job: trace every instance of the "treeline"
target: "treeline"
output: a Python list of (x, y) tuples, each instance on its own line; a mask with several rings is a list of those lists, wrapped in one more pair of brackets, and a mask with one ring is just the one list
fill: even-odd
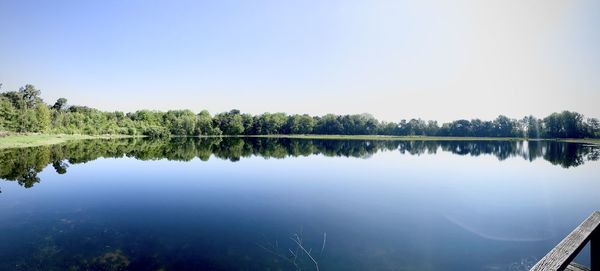
[(165, 112), (142, 110), (131, 113), (115, 112), (105, 112), (84, 106), (67, 105), (67, 99), (61, 98), (51, 105), (44, 103), (40, 96), (42, 92), (31, 85), (27, 85), (18, 90), (0, 93), (0, 130), (15, 132), (30, 132), (98, 135), (103, 134), (145, 135), (151, 137), (221, 135), (312, 134), (421, 136), (492, 137), (563, 138), (600, 138), (600, 121), (595, 118), (585, 118), (582, 114), (566, 111), (555, 113), (541, 119), (531, 116), (527, 116), (521, 119), (512, 119), (501, 115), (490, 121), (476, 119), (468, 120), (458, 120), (440, 125), (437, 121), (427, 121), (420, 119), (402, 120), (398, 122), (389, 122), (379, 121), (369, 114), (312, 116), (305, 114), (288, 115), (284, 113), (266, 113), (259, 115), (252, 115), (233, 110), (212, 116), (208, 111), (204, 110), (197, 114), (189, 110), (173, 110)]

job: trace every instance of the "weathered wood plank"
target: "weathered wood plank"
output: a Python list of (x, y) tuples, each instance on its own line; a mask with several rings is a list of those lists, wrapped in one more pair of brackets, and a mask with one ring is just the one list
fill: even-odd
[(596, 229), (592, 235), (590, 242), (590, 248), (591, 266), (590, 264), (591, 269), (596, 270), (600, 270), (600, 229)]
[(590, 269), (582, 265), (575, 263), (571, 263), (571, 264), (567, 266), (566, 271), (590, 271)]
[(555, 247), (534, 266), (529, 270), (534, 271), (544, 271), (565, 270), (567, 267), (589, 240), (594, 232), (600, 224), (600, 211), (595, 211), (582, 223), (576, 228)]

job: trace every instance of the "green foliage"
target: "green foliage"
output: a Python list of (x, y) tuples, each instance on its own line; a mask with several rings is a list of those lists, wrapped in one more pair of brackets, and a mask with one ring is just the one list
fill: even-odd
[(564, 111), (560, 113), (554, 113), (544, 119), (545, 128), (544, 133), (544, 137), (561, 138), (578, 138), (587, 133), (592, 135), (596, 134), (597, 130), (589, 130), (594, 128), (587, 126), (588, 123), (583, 122), (584, 118), (581, 114), (574, 112)]
[(316, 125), (314, 130), (316, 134), (343, 134), (343, 127), (337, 115), (332, 114), (328, 114), (319, 119), (318, 117)]
[(153, 126), (148, 126), (143, 129), (143, 135), (144, 135), (151, 138), (166, 138), (170, 136), (169, 130), (164, 127), (158, 126), (151, 125)]
[(67, 103), (67, 99), (65, 98), (59, 98), (52, 107), (52, 109), (54, 109), (58, 111), (62, 110), (66, 104)]
[(45, 132), (49, 131), (51, 122), (51, 118), (50, 111), (46, 105), (42, 103), (39, 103), (35, 105), (35, 120), (31, 120), (35, 123), (35, 129), (34, 127), (35, 132)]
[(211, 116), (208, 111), (204, 110), (203, 109), (196, 117), (195, 135), (221, 135), (221, 131), (218, 127), (213, 127), (213, 121)]
[(397, 122), (381, 122), (368, 114), (341, 115), (329, 114), (317, 118), (306, 114), (265, 113), (258, 115), (243, 114), (238, 110), (220, 113), (212, 117), (206, 109), (197, 114), (189, 110), (172, 110), (165, 112), (141, 110), (132, 113), (114, 112), (104, 112), (84, 106), (67, 106), (67, 99), (59, 98), (51, 107), (44, 103), (40, 96), (41, 92), (32, 85), (26, 85), (18, 90), (0, 93), (0, 130), (22, 132), (100, 135), (111, 134), (144, 135), (151, 137), (187, 136), (236, 135), (312, 134), (327, 135), (373, 135), (418, 136), (487, 137), (571, 138), (600, 138), (600, 120), (593, 118), (586, 119), (579, 113), (567, 111), (552, 114), (542, 119), (528, 116), (518, 120), (501, 115), (491, 121), (461, 119), (440, 125), (435, 121), (427, 121), (420, 119), (401, 120)]
[(42, 102), (41, 97), (40, 99), (41, 91), (37, 89), (32, 85), (28, 84), (27, 85), (19, 89), (19, 93), (22, 97), (26, 104), (28, 108), (32, 108), (36, 106), (37, 104)]
[(288, 116), (283, 113), (264, 113), (255, 117), (253, 124), (251, 128), (251, 132), (248, 134), (279, 134), (283, 133), (283, 128), (288, 120)]
[(234, 109), (229, 112), (221, 113), (216, 115), (213, 120), (213, 125), (223, 132), (223, 134), (230, 135), (239, 135), (243, 134), (244, 130), (244, 122), (239, 110)]
[(316, 126), (316, 120), (312, 117), (306, 114), (302, 115), (295, 115), (289, 116), (286, 124), (284, 129), (284, 133), (289, 134), (311, 134)]
[(17, 112), (10, 100), (6, 97), (0, 96), (0, 130), (13, 131), (17, 130), (16, 124), (17, 126)]
[(179, 110), (175, 111), (169, 111), (163, 115), (163, 125), (169, 130), (170, 134), (174, 135), (187, 136), (192, 136), (197, 135), (196, 132), (197, 132), (196, 127), (197, 123), (195, 114), (189, 110)]

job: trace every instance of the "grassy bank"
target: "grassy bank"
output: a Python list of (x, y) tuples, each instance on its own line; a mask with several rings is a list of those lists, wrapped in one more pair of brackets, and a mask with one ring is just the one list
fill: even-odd
[(57, 144), (65, 142), (69, 140), (94, 139), (102, 139), (123, 138), (132, 137), (125, 135), (102, 135), (98, 136), (84, 135), (70, 135), (56, 134), (58, 135), (50, 134), (8, 134), (0, 137), (0, 149), (12, 148), (31, 147), (37, 146)]

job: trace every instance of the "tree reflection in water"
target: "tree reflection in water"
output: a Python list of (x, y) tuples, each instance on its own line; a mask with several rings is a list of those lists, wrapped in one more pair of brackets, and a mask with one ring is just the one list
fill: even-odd
[(439, 151), (462, 155), (494, 155), (501, 161), (511, 157), (519, 157), (531, 161), (540, 158), (565, 168), (580, 166), (586, 161), (600, 159), (600, 149), (595, 145), (546, 141), (399, 141), (287, 139), (281, 138), (246, 138), (228, 137), (190, 138), (176, 137), (164, 140), (154, 140), (139, 138), (112, 140), (90, 140), (72, 141), (57, 145), (15, 149), (0, 150), (0, 178), (15, 182), (28, 189), (41, 181), (37, 174), (51, 164), (58, 174), (66, 174), (69, 166), (94, 160), (100, 158), (112, 158), (129, 157), (141, 160), (155, 160), (164, 159), (180, 161), (189, 161), (195, 158), (206, 161), (213, 157), (234, 162), (246, 157), (259, 156), (268, 159), (316, 155), (367, 158), (380, 151), (398, 151), (403, 154), (417, 155), (426, 154), (434, 154)]

